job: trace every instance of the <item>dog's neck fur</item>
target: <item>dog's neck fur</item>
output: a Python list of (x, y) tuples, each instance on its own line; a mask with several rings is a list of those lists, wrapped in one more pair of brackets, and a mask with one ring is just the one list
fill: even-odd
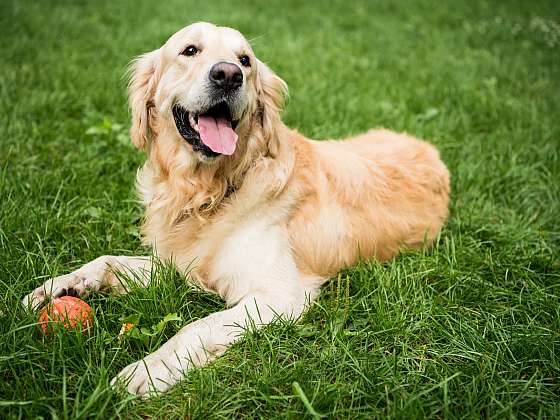
[[(155, 232), (168, 232), (169, 237), (189, 235), (198, 231), (204, 226), (218, 219), (223, 208), (243, 204), (241, 211), (246, 212), (263, 200), (269, 201), (283, 191), (291, 175), (295, 159), (293, 147), (290, 141), (289, 130), (278, 118), (269, 133), (259, 124), (241, 128), (238, 149), (232, 157), (221, 158), (216, 162), (204, 163), (194, 159), (187, 163), (178, 161), (174, 148), (184, 147), (174, 139), (166, 136), (177, 136), (173, 131), (161, 131), (153, 140), (146, 163), (137, 176), (137, 189), (146, 208), (145, 219), (142, 229), (144, 242), (160, 248), (157, 253), (165, 252), (161, 247), (166, 238), (155, 238)], [(252, 190), (251, 197), (244, 197), (244, 190)], [(256, 184), (261, 194), (254, 194)]]

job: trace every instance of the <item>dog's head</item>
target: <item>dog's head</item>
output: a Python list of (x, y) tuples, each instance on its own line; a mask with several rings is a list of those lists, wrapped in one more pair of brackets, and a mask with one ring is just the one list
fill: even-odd
[(207, 23), (195, 23), (177, 32), (160, 48), (139, 57), (133, 62), (129, 93), (129, 98), (132, 115), (131, 138), (137, 147), (144, 148), (152, 142), (157, 142), (162, 135), (169, 142), (174, 142), (183, 153), (188, 153), (192, 161), (216, 162), (222, 159), (229, 159), (247, 149), (253, 131), (257, 130), (265, 138), (278, 119), (287, 85), (265, 65), (256, 58), (247, 40), (236, 30)]

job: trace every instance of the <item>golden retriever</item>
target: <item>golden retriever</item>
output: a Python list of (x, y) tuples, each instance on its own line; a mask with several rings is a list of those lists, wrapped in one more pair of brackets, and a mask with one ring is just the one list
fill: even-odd
[[(142, 230), (144, 242), (151, 245), (159, 260), (172, 261), (181, 272), (189, 271), (190, 278), (205, 289), (219, 294), (231, 308), (188, 324), (158, 350), (121, 371), (112, 383), (124, 383), (131, 394), (162, 392), (182, 379), (191, 367), (204, 365), (225, 351), (250, 323), (262, 327), (279, 316), (296, 319), (319, 293), (320, 286), (341, 269), (364, 259), (388, 260), (400, 250), (429, 244), (438, 234), (448, 214), (449, 174), (434, 146), (407, 135), (376, 129), (344, 141), (314, 141), (285, 126), (279, 117), (287, 87), (281, 79), (256, 58), (247, 40), (237, 30), (198, 22), (178, 31), (160, 48), (139, 57), (133, 64), (129, 95), (132, 116), (131, 139), (136, 146), (146, 151), (147, 161), (137, 174), (137, 187), (146, 212)], [(36, 308), (44, 299), (68, 294), (81, 295), (107, 288), (126, 293), (115, 272), (130, 272), (140, 285), (149, 284), (152, 260), (148, 257), (102, 256), (72, 273), (49, 280), (26, 297), (23, 304)]]

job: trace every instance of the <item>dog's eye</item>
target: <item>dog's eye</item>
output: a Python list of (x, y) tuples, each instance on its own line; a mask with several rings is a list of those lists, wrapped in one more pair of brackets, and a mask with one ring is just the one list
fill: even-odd
[(199, 51), (195, 46), (191, 45), (187, 47), (181, 52), (181, 55), (189, 56), (193, 56), (197, 54)]
[(250, 58), (246, 55), (244, 55), (240, 57), (239, 60), (242, 65), (246, 67), (249, 67), (251, 63), (250, 62)]

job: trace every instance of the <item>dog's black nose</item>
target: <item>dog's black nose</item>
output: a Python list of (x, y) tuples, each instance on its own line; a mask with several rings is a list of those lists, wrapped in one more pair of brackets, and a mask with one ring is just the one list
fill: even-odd
[(216, 86), (225, 90), (233, 90), (239, 88), (243, 83), (243, 74), (240, 68), (236, 64), (225, 62), (219, 62), (212, 66), (210, 70), (209, 77), (210, 81)]

